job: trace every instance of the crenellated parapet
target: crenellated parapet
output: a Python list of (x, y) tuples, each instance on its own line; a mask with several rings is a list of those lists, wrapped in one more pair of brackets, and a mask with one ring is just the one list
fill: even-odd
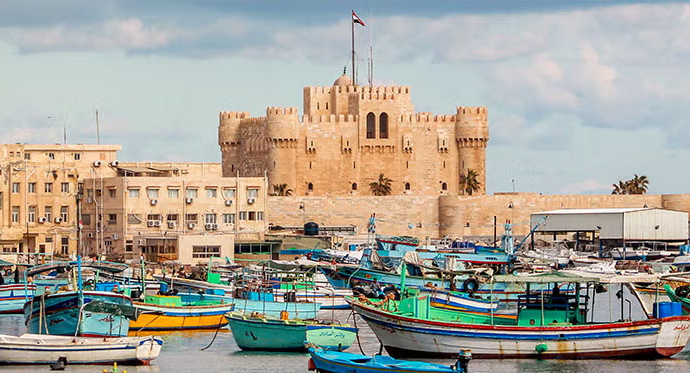
[(358, 124), (358, 116), (352, 115), (302, 115), (302, 124), (319, 124), (323, 123), (338, 124)]
[(433, 115), (430, 113), (418, 113), (414, 114), (404, 114), (399, 116), (399, 122), (402, 123), (455, 123), (456, 119), (455, 115), (448, 114), (444, 115)]
[(250, 117), (250, 112), (223, 111), (219, 113), (218, 140), (222, 150), (238, 146), (241, 142), (241, 132), (240, 130), (241, 122)]
[(461, 106), (457, 108), (457, 112), (455, 117), (456, 121), (456, 141), (460, 147), (486, 147), (489, 138), (488, 115), (487, 107), (465, 107)]
[(270, 142), (279, 141), (283, 141), (288, 143), (291, 141), (296, 141), (298, 137), (298, 129), (299, 125), (298, 110), (296, 107), (268, 107), (266, 110), (266, 137)]

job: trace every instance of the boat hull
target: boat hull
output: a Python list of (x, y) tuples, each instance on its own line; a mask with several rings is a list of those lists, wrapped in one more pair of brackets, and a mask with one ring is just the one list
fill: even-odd
[(23, 309), (23, 305), (35, 295), (36, 286), (32, 284), (24, 285), (26, 284), (6, 284), (4, 285), (0, 285), (0, 314), (21, 314)]
[(249, 314), (255, 312), (266, 315), (268, 317), (280, 318), (282, 312), (287, 310), (289, 318), (312, 319), (316, 318), (318, 311), (321, 307), (321, 303), (293, 302), (276, 302), (257, 300), (233, 298), (226, 296), (208, 294), (190, 293), (178, 293), (182, 300), (182, 304), (208, 301), (211, 302), (223, 302), (236, 304), (234, 310)]
[(377, 355), (370, 357), (347, 353), (331, 351), (324, 351), (320, 349), (309, 348), (309, 352), (311, 356), (311, 362), (319, 372), (340, 373), (379, 373), (383, 372), (410, 373), (444, 372), (448, 373), (459, 372), (452, 366), (446, 366), (432, 363), (401, 360), (396, 360), (387, 356)]
[(228, 324), (223, 314), (230, 312), (235, 308), (233, 303), (214, 306), (195, 306), (181, 307), (154, 305), (138, 302), (134, 302), (134, 306), (145, 312), (134, 321), (130, 322), (130, 330), (138, 332), (143, 331), (189, 330), (200, 329), (218, 329)]
[(122, 363), (137, 363), (148, 364), (158, 356), (164, 341), (159, 337), (150, 336), (144, 337), (103, 338), (63, 337), (49, 335), (26, 334), (20, 337), (0, 335), (0, 364), (51, 364), (57, 362), (60, 357), (66, 358), (68, 364), (102, 364), (115, 362)]
[(610, 358), (628, 358), (651, 359), (671, 356), (681, 351), (690, 337), (690, 317), (682, 316), (637, 321), (571, 326), (530, 327), (514, 326), (500, 326), (454, 323), (417, 319), (398, 315), (379, 310), (373, 307), (354, 302), (352, 308), (364, 318), (391, 356), (398, 357), (456, 357), (459, 349), (470, 349), (474, 358), (536, 358), (547, 359)]

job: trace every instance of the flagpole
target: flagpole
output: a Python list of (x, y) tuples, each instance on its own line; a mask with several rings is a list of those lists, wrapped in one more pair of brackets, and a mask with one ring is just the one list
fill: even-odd
[(351, 32), (352, 38), (351, 36), (352, 42), (352, 77), (353, 85), (356, 85), (355, 76), (356, 78), (355, 71), (355, 51), (354, 30), (354, 23), (355, 25), (354, 18), (354, 10), (352, 10), (352, 15), (350, 20), (351, 26)]

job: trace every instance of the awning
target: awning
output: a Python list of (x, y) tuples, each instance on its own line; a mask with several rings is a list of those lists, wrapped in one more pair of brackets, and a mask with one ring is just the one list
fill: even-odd
[(541, 274), (521, 276), (517, 275), (497, 275), (493, 277), (493, 282), (516, 283), (559, 283), (563, 282), (578, 283), (588, 283), (590, 282), (597, 283), (601, 282), (599, 278), (591, 276), (582, 276), (575, 274), (558, 271), (543, 273)]

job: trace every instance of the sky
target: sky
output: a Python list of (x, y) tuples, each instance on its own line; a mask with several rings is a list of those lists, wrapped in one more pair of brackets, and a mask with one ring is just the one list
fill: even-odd
[(219, 162), (221, 157), (217, 141), (218, 111), (249, 111), (254, 116), (264, 115), (267, 106), (302, 106), (302, 86), (332, 84), (350, 60), (350, 12), (353, 8), (367, 25), (357, 29), (358, 80), (365, 81), (369, 44), (373, 45), (375, 85), (409, 85), (416, 112), (454, 114), (456, 106), (488, 106), (491, 136), (487, 151), (487, 192), (513, 191), (552, 194), (609, 194), (612, 184), (637, 174), (649, 177), (649, 193), (686, 193), (690, 180), (687, 170), (690, 148), (690, 3), (674, 1), (558, 0), (433, 1), (313, 0), (308, 1), (210, 0), (100, 0), (3, 0), (0, 4), (0, 143), (59, 143), (65, 129), (69, 143), (97, 143), (95, 113), (98, 109), (101, 143), (122, 144), (121, 160)]

